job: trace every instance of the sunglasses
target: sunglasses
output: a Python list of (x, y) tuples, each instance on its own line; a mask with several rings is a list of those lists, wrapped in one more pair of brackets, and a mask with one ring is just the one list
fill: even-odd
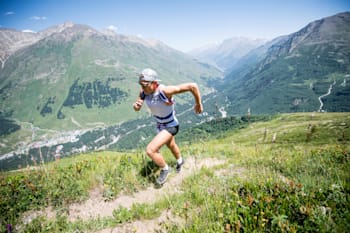
[(144, 83), (139, 83), (142, 88), (145, 88), (151, 85), (152, 82), (142, 82)]

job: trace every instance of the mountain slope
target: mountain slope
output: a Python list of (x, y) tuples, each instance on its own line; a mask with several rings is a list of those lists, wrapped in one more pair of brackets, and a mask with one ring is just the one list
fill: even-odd
[[(212, 100), (225, 106), (226, 111), (232, 114), (245, 114), (249, 110), (255, 113), (291, 112), (300, 111), (319, 111), (322, 102), (323, 106), (321, 110), (330, 111), (350, 111), (350, 88), (347, 82), (350, 72), (350, 13), (347, 12), (312, 22), (297, 32), (280, 38), (272, 44), (262, 56), (251, 63), (241, 72), (233, 71), (218, 88), (222, 88), (224, 95)], [(329, 90), (332, 85), (331, 92), (327, 96)]]
[[(97, 124), (109, 125), (137, 118), (130, 107), (138, 94), (137, 73), (145, 67), (151, 67), (157, 70), (164, 84), (174, 84), (187, 81), (197, 81), (204, 93), (209, 93), (206, 81), (221, 77), (221, 72), (212, 67), (203, 65), (195, 61), (190, 57), (165, 45), (158, 41), (148, 41), (138, 38), (110, 33), (101, 33), (87, 26), (68, 23), (40, 32), (35, 41), (18, 49), (8, 56), (5, 64), (0, 73), (0, 94), (2, 99), (0, 109), (2, 116), (9, 117), (25, 122), (32, 122), (36, 127), (51, 129), (79, 129), (91, 127)], [(183, 97), (178, 103), (187, 103), (187, 98)], [(2, 31), (2, 35), (7, 33)]]

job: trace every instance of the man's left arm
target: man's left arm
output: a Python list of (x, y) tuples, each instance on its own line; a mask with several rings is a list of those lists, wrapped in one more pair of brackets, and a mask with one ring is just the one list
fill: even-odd
[(194, 98), (196, 103), (194, 108), (196, 113), (200, 113), (203, 111), (203, 107), (201, 101), (201, 97), (199, 89), (197, 84), (195, 83), (185, 83), (175, 86), (165, 86), (163, 90), (163, 91), (168, 98), (171, 98), (173, 94), (174, 95), (189, 91), (193, 94)]

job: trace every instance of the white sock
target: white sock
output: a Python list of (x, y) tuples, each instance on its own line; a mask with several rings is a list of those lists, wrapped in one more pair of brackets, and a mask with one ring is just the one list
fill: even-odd
[(183, 160), (181, 156), (178, 160), (177, 158), (177, 164), (181, 164), (183, 161)]
[(162, 170), (168, 170), (169, 168), (167, 164), (166, 163), (165, 167), (162, 168)]

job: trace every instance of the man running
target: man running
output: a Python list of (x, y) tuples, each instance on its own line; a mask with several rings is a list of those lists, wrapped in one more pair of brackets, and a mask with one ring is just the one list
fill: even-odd
[(157, 134), (147, 146), (146, 149), (147, 154), (153, 161), (157, 165), (161, 168), (160, 174), (156, 181), (160, 185), (164, 184), (169, 174), (169, 168), (165, 160), (159, 151), (162, 146), (165, 145), (170, 149), (177, 161), (176, 169), (177, 173), (181, 171), (181, 167), (185, 162), (181, 155), (179, 148), (175, 141), (175, 136), (178, 132), (179, 128), (179, 123), (175, 115), (173, 95), (179, 94), (185, 92), (191, 92), (193, 95), (195, 100), (194, 111), (198, 114), (204, 110), (201, 101), (201, 97), (199, 89), (196, 83), (186, 83), (174, 86), (166, 86), (159, 83), (158, 75), (154, 70), (147, 68), (142, 71), (139, 76), (139, 83), (142, 89), (138, 98), (133, 105), (134, 111), (139, 111), (145, 101), (155, 118), (157, 123)]

